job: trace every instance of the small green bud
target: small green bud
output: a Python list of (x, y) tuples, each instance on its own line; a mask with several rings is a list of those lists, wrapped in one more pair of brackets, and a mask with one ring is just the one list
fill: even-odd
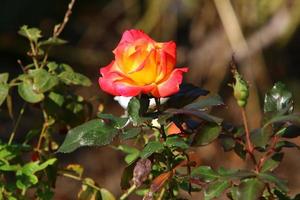
[(237, 102), (240, 107), (245, 107), (247, 105), (247, 101), (249, 96), (249, 87), (247, 83), (237, 71), (235, 69), (234, 73), (235, 83), (231, 85), (233, 87), (234, 93), (234, 97), (236, 98)]

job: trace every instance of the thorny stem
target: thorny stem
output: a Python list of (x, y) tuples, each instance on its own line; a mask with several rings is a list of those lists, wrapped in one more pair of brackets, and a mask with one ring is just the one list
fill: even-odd
[(254, 149), (253, 145), (250, 138), (250, 133), (248, 125), (248, 122), (245, 110), (245, 108), (241, 108), (241, 110), (243, 121), (245, 131), (246, 135), (246, 145), (247, 151), (249, 154), (252, 160), (256, 167), (256, 172), (257, 170), (257, 162), (253, 153)]
[(25, 108), (27, 104), (28, 103), (24, 103), (20, 111), (17, 119), (12, 132), (9, 139), (8, 144), (10, 145), (12, 142), (15, 136), (16, 132), (17, 129), (19, 125), (24, 112)]
[(258, 165), (257, 169), (258, 167), (258, 171), (260, 171), (264, 163), (271, 154), (272, 156), (272, 154), (274, 151), (274, 149), (278, 141), (279, 137), (276, 135), (272, 138), (272, 142), (267, 152), (263, 155), (259, 161), (257, 167)]
[(134, 183), (125, 193), (124, 192), (120, 198), (120, 200), (125, 200), (130, 194), (136, 190), (137, 187)]

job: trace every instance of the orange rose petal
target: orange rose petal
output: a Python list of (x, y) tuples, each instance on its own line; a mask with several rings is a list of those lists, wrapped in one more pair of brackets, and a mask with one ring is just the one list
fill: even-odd
[(182, 73), (187, 72), (188, 70), (188, 68), (176, 68), (178, 69), (174, 69), (167, 80), (161, 83), (157, 86), (157, 90), (152, 93), (153, 96), (158, 97), (166, 97), (171, 95), (179, 91), (179, 85), (181, 84), (182, 80)]

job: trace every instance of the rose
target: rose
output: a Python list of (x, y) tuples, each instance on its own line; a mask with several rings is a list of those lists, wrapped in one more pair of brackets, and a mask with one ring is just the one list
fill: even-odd
[(188, 68), (178, 68), (174, 69), (176, 61), (176, 45), (173, 41), (162, 43), (156, 42), (143, 32), (139, 30), (129, 30), (124, 32), (121, 40), (115, 50), (113, 52), (116, 58), (108, 65), (100, 69), (101, 76), (99, 79), (99, 84), (102, 89), (103, 90), (115, 96), (135, 96), (142, 93), (147, 94), (151, 94), (155, 97), (164, 97), (169, 96), (177, 92), (182, 81), (182, 76), (183, 72), (187, 72)]

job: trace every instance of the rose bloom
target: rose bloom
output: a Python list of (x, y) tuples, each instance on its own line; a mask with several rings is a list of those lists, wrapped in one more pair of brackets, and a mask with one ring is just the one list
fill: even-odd
[(167, 42), (156, 42), (143, 32), (139, 30), (129, 30), (124, 32), (121, 40), (115, 50), (113, 52), (116, 58), (108, 65), (100, 69), (101, 76), (99, 79), (99, 84), (102, 89), (103, 90), (115, 96), (125, 96), (129, 97), (138, 95), (142, 93), (146, 94), (150, 94), (155, 97), (164, 97), (169, 96), (179, 91), (179, 86), (182, 81), (182, 73), (189, 70), (186, 68), (175, 68), (176, 58), (176, 45), (173, 41)]

